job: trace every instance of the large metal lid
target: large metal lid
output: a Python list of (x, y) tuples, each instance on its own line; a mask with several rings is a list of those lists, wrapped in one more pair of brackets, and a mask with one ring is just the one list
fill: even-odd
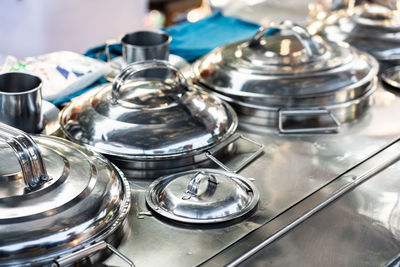
[(264, 29), (259, 30), (252, 39), (234, 43), (216, 49), (195, 63), (193, 68), (195, 79), (200, 84), (224, 94), (247, 103), (266, 105), (274, 107), (307, 106), (340, 103), (362, 96), (366, 91), (369, 84), (377, 73), (378, 65), (373, 58), (350, 47), (344, 43), (327, 42), (318, 36), (312, 37), (304, 28), (289, 21), (285, 21), (278, 25), (271, 27), (268, 32)]
[(42, 264), (53, 260), (59, 256), (64, 255), (110, 236), (121, 224), (129, 209), (130, 203), (130, 193), (129, 184), (122, 174), (103, 157), (72, 143), (60, 138), (43, 136), (32, 138), (20, 131), (2, 124), (0, 130), (0, 150), (0, 257), (1, 265)]
[(400, 60), (400, 54), (399, 45), (400, 39), (398, 33), (400, 29), (400, 16), (399, 5), (392, 5), (383, 6), (384, 2), (377, 4), (364, 4), (355, 6), (353, 1), (348, 2), (354, 5), (348, 5), (346, 9), (336, 11), (326, 16), (321, 16), (323, 19), (318, 19), (314, 22), (310, 24), (309, 28), (310, 32), (320, 34), (333, 41), (346, 41), (358, 48), (371, 54), (381, 61), (394, 60)]
[(146, 201), (149, 207), (155, 212), (167, 218), (181, 222), (192, 223), (214, 223), (228, 221), (242, 216), (255, 208), (258, 202), (259, 196), (258, 192), (254, 185), (244, 178), (236, 174), (224, 171), (211, 169), (197, 169), (162, 177), (154, 181), (147, 190), (146, 197)]
[(116, 78), (112, 84), (108, 84), (84, 95), (72, 103), (61, 112), (60, 122), (62, 131), (69, 139), (82, 144), (88, 145), (98, 152), (123, 158), (154, 158), (179, 156), (183, 153), (190, 153), (197, 150), (207, 148), (231, 135), (237, 128), (237, 116), (229, 105), (195, 86), (189, 87), (181, 73), (167, 62), (161, 61), (147, 61), (128, 65)]

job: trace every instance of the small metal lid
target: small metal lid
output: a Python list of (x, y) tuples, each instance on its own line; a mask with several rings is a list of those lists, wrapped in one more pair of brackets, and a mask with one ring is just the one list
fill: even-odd
[(117, 76), (112, 84), (108, 84), (81, 96), (62, 111), (60, 122), (63, 133), (71, 140), (78, 143), (88, 145), (97, 152), (122, 158), (135, 159), (169, 157), (207, 148), (233, 134), (237, 126), (237, 118), (232, 108), (224, 102), (195, 86), (188, 86), (185, 79), (177, 69), (164, 61), (145, 61), (129, 65)]
[(350, 47), (344, 43), (327, 42), (318, 36), (311, 36), (304, 28), (289, 21), (284, 21), (280, 25), (271, 27), (269, 31), (262, 29), (257, 32), (252, 39), (231, 44), (216, 49), (195, 63), (193, 68), (195, 80), (199, 83), (218, 92), (244, 102), (275, 107), (304, 106), (341, 103), (362, 96), (377, 73), (378, 65), (373, 58)]
[(130, 191), (128, 182), (121, 172), (102, 156), (61, 138), (42, 136), (33, 138), (20, 131), (3, 124), (0, 124), (0, 191), (0, 262), (12, 265), (20, 265), (34, 262), (38, 264), (50, 261), (58, 256), (66, 254), (91, 243), (102, 240), (110, 235), (119, 227), (129, 211), (130, 201)]
[(253, 184), (246, 179), (236, 174), (224, 171), (211, 169), (196, 169), (159, 178), (151, 184), (146, 193), (146, 201), (149, 207), (155, 212), (167, 218), (180, 222), (201, 224), (223, 222), (238, 218), (244, 215), (255, 208), (259, 199), (259, 193)]

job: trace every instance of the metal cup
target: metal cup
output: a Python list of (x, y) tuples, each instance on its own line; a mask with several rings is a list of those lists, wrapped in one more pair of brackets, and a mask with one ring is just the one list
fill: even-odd
[(169, 45), (171, 41), (171, 36), (164, 32), (160, 31), (139, 31), (127, 34), (121, 39), (123, 59), (127, 64), (139, 61), (150, 60), (155, 59), (164, 60), (168, 60), (169, 54)]
[(37, 133), (41, 131), (44, 125), (43, 120), (43, 116), (41, 107), (42, 101), (41, 93), (42, 83), (41, 79), (36, 76), (24, 73), (11, 72), (9, 73), (0, 74), (0, 122), (13, 126), (29, 133)]
[[(172, 39), (170, 35), (165, 32), (156, 30), (157, 31), (139, 31), (131, 33), (126, 34), (121, 38), (120, 42), (122, 46), (122, 56), (125, 64), (128, 64), (139, 61), (151, 60), (155, 59), (162, 60), (168, 60), (169, 56), (169, 46)], [(107, 43), (106, 50), (108, 60), (110, 60), (110, 55), (109, 46), (118, 42), (112, 41), (109, 43)]]

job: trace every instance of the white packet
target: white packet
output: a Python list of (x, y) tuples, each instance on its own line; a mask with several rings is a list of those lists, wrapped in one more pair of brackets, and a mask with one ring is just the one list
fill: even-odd
[(6, 72), (14, 71), (27, 72), (39, 76), (42, 80), (43, 84), (42, 93), (43, 98), (50, 101), (62, 98), (70, 95), (88, 86), (105, 74), (110, 71), (108, 64), (101, 61), (80, 55), (80, 54), (68, 51), (59, 51), (35, 57), (31, 57), (21, 60), (11, 56), (7, 57), (1, 71)]

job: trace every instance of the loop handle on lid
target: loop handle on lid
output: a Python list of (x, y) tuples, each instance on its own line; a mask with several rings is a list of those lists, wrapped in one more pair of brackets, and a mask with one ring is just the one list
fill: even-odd
[(198, 188), (200, 184), (203, 180), (207, 180), (208, 182), (207, 191), (211, 191), (211, 188), (215, 188), (218, 182), (215, 176), (211, 174), (207, 174), (203, 171), (199, 171), (192, 177), (187, 187), (187, 189), (186, 194), (181, 198), (185, 200), (192, 198), (190, 197), (194, 196), (198, 196)]
[[(267, 32), (271, 34), (275, 34), (275, 33), (281, 30), (285, 30), (289, 31), (295, 35), (297, 39), (301, 42), (309, 58), (320, 56), (322, 54), (321, 49), (319, 43), (315, 41), (311, 34), (303, 27), (289, 20), (285, 20), (277, 25), (273, 25), (269, 28), (260, 27), (256, 33), (249, 42), (248, 45), (250, 47), (254, 47), (259, 45), (261, 39)], [(273, 29), (278, 30), (278, 31), (268, 32)]]
[[(152, 60), (148, 61), (142, 61), (133, 63), (126, 66), (115, 78), (112, 84), (112, 93), (111, 95), (113, 104), (117, 102), (120, 96), (120, 91), (122, 87), (127, 81), (131, 81), (137, 79), (137, 74), (144, 71), (154, 69), (160, 69), (171, 70), (174, 74), (174, 79), (178, 85), (173, 89), (177, 89), (179, 93), (180, 92), (187, 90), (188, 86), (186, 80), (181, 72), (174, 66), (166, 61), (162, 60)], [(140, 105), (134, 105), (139, 108), (143, 106)]]
[(37, 145), (29, 135), (24, 132), (13, 127), (7, 125), (3, 123), (0, 123), (0, 139), (5, 141), (14, 151), (20, 164), (22, 170), (24, 182), (27, 189), (33, 190), (48, 180), (48, 176), (45, 167), (41, 154)]

